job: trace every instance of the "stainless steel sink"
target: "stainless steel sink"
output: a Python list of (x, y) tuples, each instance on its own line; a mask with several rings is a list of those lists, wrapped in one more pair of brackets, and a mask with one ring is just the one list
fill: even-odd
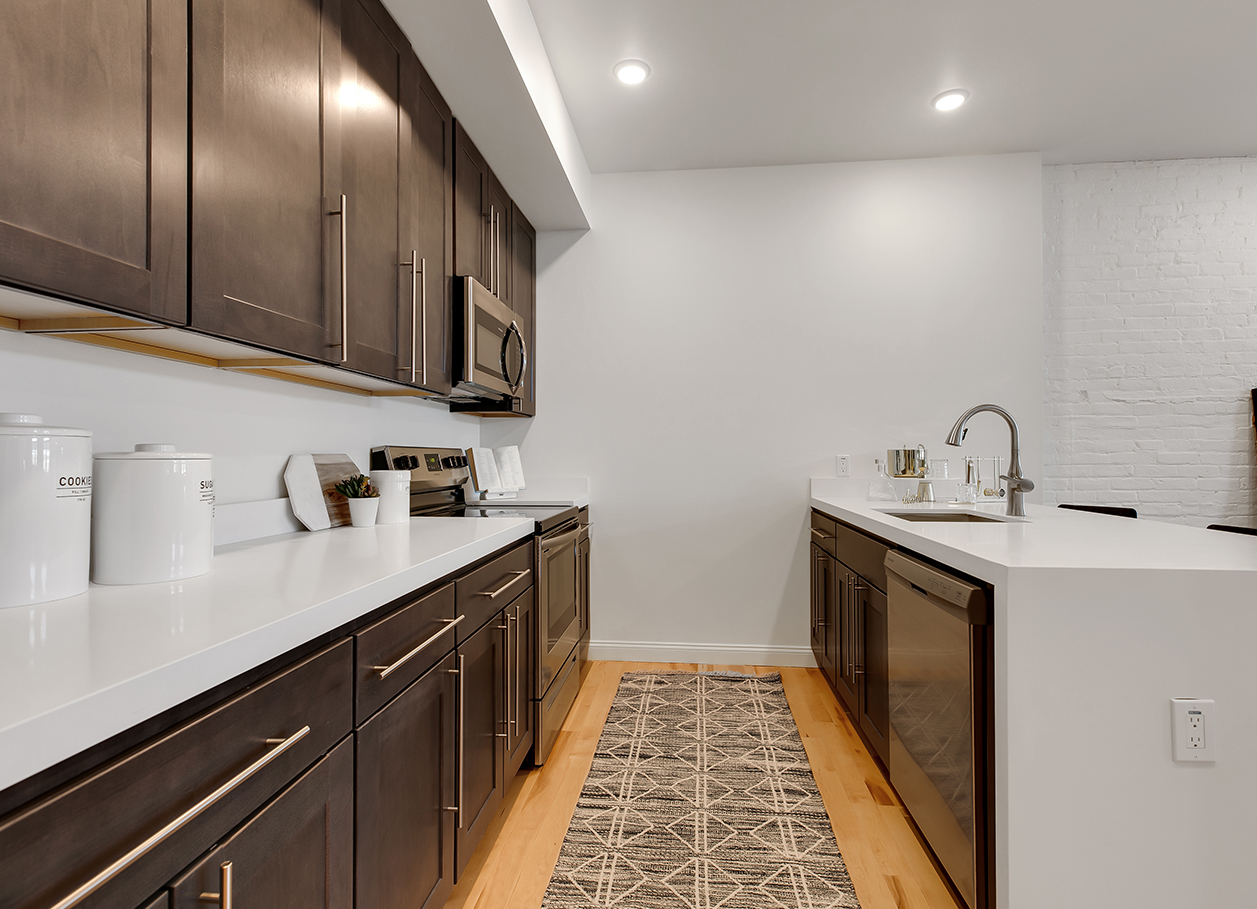
[(887, 511), (882, 513), (892, 517), (914, 522), (984, 523), (1006, 523), (1008, 522), (998, 517), (965, 512), (912, 511), (902, 512), (895, 512)]

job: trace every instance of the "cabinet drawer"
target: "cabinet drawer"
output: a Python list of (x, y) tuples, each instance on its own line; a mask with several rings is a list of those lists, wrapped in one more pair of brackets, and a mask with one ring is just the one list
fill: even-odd
[[(353, 648), (348, 638), (306, 659), (0, 822), (0, 904), (9, 909), (48, 909), (127, 856), (134, 858), (73, 906), (78, 907), (138, 906), (349, 732), (352, 724)], [(169, 833), (143, 852), (139, 847), (163, 831)], [(220, 796), (191, 817), (192, 809), (216, 794)]]
[(529, 540), (456, 581), (456, 609), (458, 615), (467, 615), (456, 631), (459, 642), (466, 640), (488, 620), (510, 603), (533, 582), (533, 542)]
[(835, 546), (837, 521), (818, 512), (811, 511), (811, 540), (832, 555), (836, 554)]
[(884, 593), (887, 588), (886, 570), (884, 565), (886, 554), (892, 547), (887, 543), (855, 530), (842, 523), (834, 522), (836, 550), (830, 550), (850, 569)]
[(394, 612), (355, 634), (356, 648), (356, 689), (355, 712), (356, 725), (360, 725), (425, 672), (454, 647), (456, 628), (450, 627), (456, 618), (454, 584), (447, 584), (417, 601)]

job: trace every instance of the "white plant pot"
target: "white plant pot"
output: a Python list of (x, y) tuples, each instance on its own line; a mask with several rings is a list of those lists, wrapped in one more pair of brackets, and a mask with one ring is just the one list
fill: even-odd
[(350, 511), (352, 527), (370, 527), (375, 525), (380, 502), (379, 496), (368, 498), (348, 498), (348, 503)]

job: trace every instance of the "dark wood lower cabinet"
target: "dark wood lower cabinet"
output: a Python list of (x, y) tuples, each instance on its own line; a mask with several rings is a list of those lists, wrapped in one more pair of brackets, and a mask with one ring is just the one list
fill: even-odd
[[(884, 559), (889, 545), (814, 513), (811, 549), (810, 612), (810, 643), (818, 665), (874, 753), (885, 762), (889, 759), (889, 706), (887, 640), (887, 595), (877, 584), (885, 582)], [(860, 566), (858, 571), (848, 566), (846, 559)]]
[(230, 885), (232, 909), (271, 909), (282, 906), (353, 909), (354, 803), (354, 761), (352, 740), (345, 740), (171, 885), (171, 909), (204, 909), (210, 894), (219, 894)]
[(163, 891), (162, 893), (143, 905), (140, 909), (169, 909), (169, 896), (167, 892)]
[(356, 862), (356, 906), (374, 909), (440, 909), (454, 885), (456, 808), (458, 660), (452, 652), (356, 731), (357, 827)]
[(534, 744), (534, 728), (533, 695), (535, 684), (537, 654), (535, 588), (531, 587), (504, 610), (507, 626), (507, 643), (505, 685), (507, 716), (507, 750), (506, 771), (508, 781), (518, 770)]
[(889, 762), (889, 712), (887, 594), (866, 583), (857, 604), (857, 612), (860, 617), (860, 668), (862, 672), (858, 717), (860, 728), (884, 762)]
[(495, 816), (502, 802), (506, 780), (505, 765), (507, 736), (504, 697), (506, 621), (500, 610), (487, 624), (460, 645), (458, 651), (460, 732), (459, 791), (460, 822), (456, 837), (456, 879), (462, 875), (479, 841)]
[(813, 543), (811, 547), (812, 580), (811, 585), (811, 644), (818, 666), (828, 679), (831, 685), (835, 684), (838, 660), (838, 607), (836, 579), (837, 573), (837, 562), (819, 546)]

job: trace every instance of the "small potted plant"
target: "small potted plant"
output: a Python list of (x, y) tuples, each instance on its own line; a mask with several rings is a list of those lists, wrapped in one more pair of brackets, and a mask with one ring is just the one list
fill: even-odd
[(375, 524), (378, 511), (380, 491), (370, 484), (369, 478), (365, 475), (357, 474), (348, 477), (335, 485), (335, 490), (347, 498), (353, 527), (369, 527)]

